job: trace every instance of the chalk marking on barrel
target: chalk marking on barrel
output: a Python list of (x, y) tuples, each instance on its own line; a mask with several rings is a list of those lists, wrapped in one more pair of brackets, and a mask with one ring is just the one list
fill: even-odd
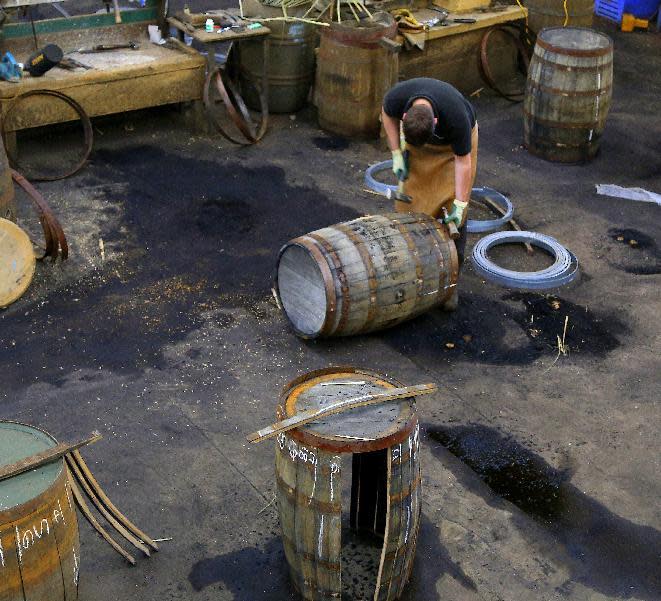
[(23, 563), (22, 562), (22, 550), (21, 546), (20, 533), (18, 527), (19, 526), (15, 526), (16, 538), (16, 545), (18, 554), (19, 564)]
[(0, 541), (0, 564), (3, 568), (5, 567), (4, 552), (1, 538)]
[(74, 578), (74, 585), (78, 586), (79, 570), (79, 566), (76, 553), (74, 548), (74, 550), (72, 550), (74, 562), (74, 568), (73, 572)]
[[(314, 471), (313, 486), (308, 504), (309, 505), (311, 504), (315, 493), (317, 480), (317, 465), (315, 462), (314, 467)], [(322, 519), (323, 521), (323, 517), (322, 515)]]
[(322, 555), (323, 541), (324, 519), (324, 514), (322, 514), (320, 520), (320, 527), (318, 541), (318, 555), (321, 559)]
[(70, 495), (70, 484), (68, 478), (65, 487), (66, 494), (69, 506), (71, 511), (74, 511), (73, 506)]
[(59, 524), (58, 517), (62, 518), (63, 523), (66, 527), (66, 521), (64, 515), (62, 511), (60, 500), (59, 499), (57, 500), (58, 508), (53, 510), (53, 520), (55, 524)]

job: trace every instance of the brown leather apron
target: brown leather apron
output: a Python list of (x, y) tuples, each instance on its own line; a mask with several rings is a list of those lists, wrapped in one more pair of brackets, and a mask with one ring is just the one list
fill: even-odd
[[(427, 144), (421, 147), (405, 146), (408, 153), (409, 175), (403, 184), (403, 192), (412, 197), (412, 204), (395, 201), (395, 211), (400, 212), (421, 212), (437, 218), (442, 215), (442, 210), (444, 206), (449, 212), (455, 196), (455, 155), (450, 145), (437, 145)], [(477, 122), (472, 130), (471, 143), (472, 186), (475, 179), (477, 164), (478, 138), (478, 127)], [(466, 218), (467, 210), (464, 214), (464, 223)]]

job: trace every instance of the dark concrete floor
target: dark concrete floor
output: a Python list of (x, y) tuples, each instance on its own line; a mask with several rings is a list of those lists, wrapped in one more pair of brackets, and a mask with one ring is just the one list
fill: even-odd
[[(661, 36), (649, 33), (621, 34), (604, 25), (616, 40), (614, 99), (600, 154), (589, 166), (564, 166), (540, 161), (523, 150), (521, 108), (486, 93), (475, 99), (481, 130), (478, 182), (508, 194), (523, 225), (556, 237), (580, 257), (581, 281), (548, 295), (514, 293), (482, 281), (467, 265), (461, 283), (461, 306), (455, 314), (435, 312), (386, 332), (343, 340), (304, 342), (292, 335), (269, 292), (276, 251), (288, 238), (368, 212), (386, 211), (387, 200), (362, 191), (365, 166), (387, 157), (377, 143), (344, 142), (317, 130), (312, 110), (277, 118), (259, 146), (238, 149), (219, 139), (193, 134), (174, 108), (96, 122), (95, 151), (89, 166), (74, 179), (38, 186), (61, 216), (73, 250), (66, 264), (39, 264), (33, 285), (21, 300), (0, 314), (0, 417), (41, 425), (59, 437), (72, 439), (99, 428), (106, 438), (84, 454), (115, 502), (155, 537), (173, 537), (158, 554), (130, 569), (82, 523), (81, 599), (174, 599), (255, 601), (295, 599), (288, 580), (274, 505), (273, 449), (270, 443), (248, 448), (244, 435), (273, 420), (277, 394), (284, 383), (310, 369), (349, 363), (381, 371), (407, 383), (438, 382), (439, 392), (417, 403), (423, 427), (424, 519), (408, 600), (661, 599), (661, 532), (659, 465), (659, 289), (661, 266), (659, 206), (595, 195), (594, 184), (613, 183), (661, 191)], [(568, 356), (557, 356), (557, 338), (568, 315)], [(511, 249), (514, 263), (527, 260), (520, 250)]]

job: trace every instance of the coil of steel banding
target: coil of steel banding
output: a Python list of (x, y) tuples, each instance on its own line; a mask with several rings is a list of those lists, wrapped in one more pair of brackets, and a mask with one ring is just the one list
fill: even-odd
[[(472, 259), (475, 271), (489, 281), (511, 288), (517, 288), (535, 290), (550, 289), (565, 285), (574, 280), (578, 274), (578, 261), (575, 255), (550, 236), (535, 232), (524, 231), (518, 232), (503, 231), (490, 234), (479, 240), (473, 248)], [(520, 272), (500, 267), (488, 258), (489, 250), (496, 245), (527, 242), (544, 250), (554, 256), (554, 264), (542, 270), (531, 272)]]
[[(505, 212), (502, 216), (496, 219), (486, 220), (478, 220), (468, 219), (466, 223), (466, 228), (469, 233), (483, 233), (495, 231), (504, 226), (511, 220), (514, 210), (511, 201), (498, 191), (488, 187), (476, 187), (472, 189), (471, 196), (477, 199), (487, 198), (500, 207)], [(368, 167), (365, 174), (365, 185), (373, 191), (384, 195), (390, 198), (392, 193), (398, 187), (381, 182), (376, 179), (375, 175), (392, 167), (392, 160), (387, 160)]]

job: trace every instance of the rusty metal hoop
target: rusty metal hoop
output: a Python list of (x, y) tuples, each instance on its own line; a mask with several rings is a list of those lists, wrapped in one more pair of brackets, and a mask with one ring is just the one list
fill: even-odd
[(516, 103), (523, 101), (524, 91), (513, 93), (508, 93), (503, 91), (496, 82), (491, 70), (488, 57), (488, 44), (491, 34), (495, 31), (501, 31), (509, 36), (513, 41), (524, 64), (526, 76), (529, 66), (529, 57), (525, 47), (517, 34), (511, 29), (505, 26), (495, 26), (488, 29), (484, 34), (480, 43), (480, 70), (485, 83), (500, 95), (510, 101)]
[(11, 175), (14, 182), (18, 185), (26, 192), (33, 202), (36, 208), (43, 231), (45, 240), (45, 246), (43, 254), (37, 257), (40, 260), (45, 259), (49, 255), (54, 262), (60, 252), (63, 261), (67, 259), (69, 249), (67, 240), (63, 230), (58, 220), (55, 216), (52, 210), (43, 197), (30, 183), (25, 177), (13, 169), (11, 169)]
[[(51, 96), (62, 100), (74, 109), (79, 116), (83, 127), (85, 148), (81, 160), (75, 164), (73, 168), (66, 172), (55, 176), (32, 176), (31, 179), (35, 181), (55, 181), (64, 179), (77, 173), (86, 163), (91, 153), (93, 145), (93, 130), (90, 118), (79, 103), (69, 96), (56, 90), (40, 89), (28, 91), (13, 98), (6, 112), (2, 121), (1, 131), (3, 140), (6, 140), (6, 125), (9, 120), (8, 117), (20, 102), (27, 97), (40, 95), (47, 96)], [(20, 168), (16, 159), (11, 153), (9, 147), (5, 144), (9, 161), (15, 167)]]
[[(262, 138), (266, 130), (268, 115), (266, 108), (266, 100), (264, 94), (260, 92), (260, 103), (262, 108), (261, 119), (258, 129), (254, 126), (247, 108), (237, 89), (228, 79), (226, 84), (223, 78), (223, 71), (219, 67), (209, 73), (206, 78), (203, 95), (203, 101), (209, 117), (213, 122), (221, 135), (231, 142), (238, 145), (252, 145)], [(210, 90), (214, 82), (229, 116), (247, 141), (239, 140), (229, 134), (212, 114), (212, 106)], [(234, 103), (238, 106), (241, 116), (236, 110)], [(230, 92), (234, 100), (233, 104)]]

